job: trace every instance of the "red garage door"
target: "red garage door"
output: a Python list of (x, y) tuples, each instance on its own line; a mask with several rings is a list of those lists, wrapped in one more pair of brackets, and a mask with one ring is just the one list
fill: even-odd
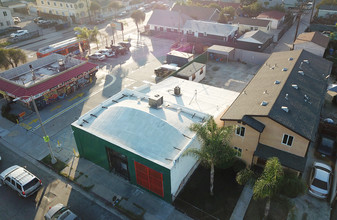
[(163, 187), (163, 179), (162, 174), (146, 166), (135, 161), (134, 164), (135, 164), (135, 168), (137, 184), (161, 196), (162, 197), (164, 196)]

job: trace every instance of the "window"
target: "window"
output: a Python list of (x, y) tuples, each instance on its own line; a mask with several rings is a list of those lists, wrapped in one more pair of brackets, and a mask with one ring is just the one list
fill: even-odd
[(7, 12), (5, 11), (3, 11), (3, 15), (6, 16), (7, 16)]
[(48, 5), (50, 5), (50, 2), (47, 2)]
[(242, 149), (234, 146), (233, 149), (234, 147), (235, 152), (237, 157), (241, 157), (242, 153)]
[(237, 126), (236, 129), (235, 133), (237, 133), (235, 134), (243, 137), (245, 134), (245, 127), (239, 126)]
[(18, 188), (21, 192), (22, 191), (21, 186), (20, 184), (16, 184), (17, 190)]
[(54, 2), (54, 6), (57, 6), (56, 3), (57, 2)]
[(11, 25), (10, 21), (6, 21), (8, 27), (9, 26)]
[(67, 9), (69, 7), (67, 3), (66, 5)]
[(283, 135), (282, 144), (290, 146), (292, 146), (293, 141), (294, 137), (286, 134)]
[(56, 11), (57, 16), (58, 15), (58, 11)]
[(0, 21), (0, 26), (4, 26), (5, 25), (1, 22)]
[(44, 3), (44, 1), (41, 1), (42, 6)]
[(63, 5), (64, 4), (60, 3), (60, 7), (63, 7)]
[(62, 12), (62, 15), (65, 16), (65, 14), (66, 13)]
[(70, 4), (70, 8), (73, 8), (73, 6), (74, 5)]

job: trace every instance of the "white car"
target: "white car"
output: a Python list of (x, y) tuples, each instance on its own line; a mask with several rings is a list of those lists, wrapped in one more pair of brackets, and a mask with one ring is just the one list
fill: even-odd
[(17, 32), (11, 34), (10, 37), (13, 37), (11, 38), (22, 36), (29, 33), (28, 30), (17, 30)]
[(316, 162), (314, 162), (310, 177), (309, 190), (309, 194), (310, 194), (315, 197), (322, 199), (326, 199), (328, 197), (332, 179), (332, 168), (328, 165), (322, 163)]
[(62, 204), (60, 202), (49, 209), (49, 211), (44, 215), (45, 220), (79, 220), (80, 218), (70, 210)]
[(103, 61), (101, 60), (105, 60), (106, 56), (100, 53), (97, 53), (96, 51), (96, 53), (89, 55), (89, 59)]
[(110, 49), (101, 49), (98, 51), (96, 52), (106, 56), (107, 57), (114, 57), (115, 56), (115, 52)]
[(138, 8), (139, 11), (145, 12), (145, 8), (143, 7)]

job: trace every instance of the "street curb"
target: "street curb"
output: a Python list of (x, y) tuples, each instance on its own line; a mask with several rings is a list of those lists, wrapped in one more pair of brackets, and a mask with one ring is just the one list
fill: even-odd
[(65, 183), (69, 185), (71, 185), (72, 189), (73, 189), (80, 193), (85, 197), (91, 201), (94, 202), (102, 208), (103, 208), (111, 213), (116, 215), (122, 219), (128, 220), (130, 218), (128, 218), (115, 209), (111, 209), (114, 207), (110, 207), (109, 201), (108, 201), (104, 199), (100, 196), (92, 192), (87, 192), (79, 186), (79, 184), (68, 179), (63, 176), (56, 173), (51, 168), (40, 161), (39, 161), (27, 154), (20, 151), (14, 151), (11, 147), (12, 145), (5, 140), (1, 138), (0, 139), (0, 143), (6, 147), (9, 150), (21, 157), (22, 157), (27, 160), (33, 164), (37, 167), (53, 176), (54, 178), (59, 179)]

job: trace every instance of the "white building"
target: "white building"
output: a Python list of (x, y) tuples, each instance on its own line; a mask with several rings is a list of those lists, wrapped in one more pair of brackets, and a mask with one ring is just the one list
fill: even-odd
[(173, 77), (169, 78), (155, 85), (142, 87), (138, 91), (124, 90), (116, 94), (82, 116), (72, 124), (73, 131), (80, 156), (92, 161), (108, 170), (112, 170), (123, 176), (131, 182), (151, 192), (169, 202), (173, 201), (185, 184), (197, 166), (197, 162), (195, 158), (188, 156), (181, 156), (187, 148), (200, 148), (200, 144), (196, 134), (189, 129), (190, 125), (194, 123), (204, 123), (210, 115), (218, 119), (237, 97), (239, 93)]
[(14, 24), (11, 12), (9, 8), (0, 7), (0, 29), (3, 29), (8, 27), (9, 26), (15, 25)]

